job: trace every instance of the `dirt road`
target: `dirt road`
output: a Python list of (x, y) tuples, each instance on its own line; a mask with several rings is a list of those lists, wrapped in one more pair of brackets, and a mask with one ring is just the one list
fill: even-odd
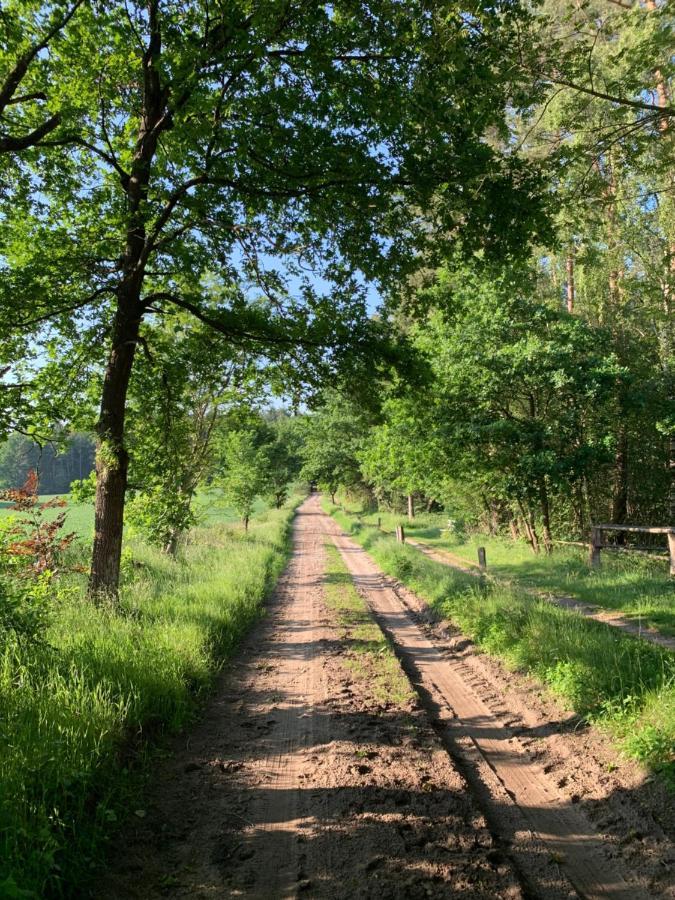
[[(532, 697), (530, 686), (513, 681), (476, 655), (468, 644), (428, 621), (423, 604), (383, 576), (365, 553), (342, 534), (313, 497), (302, 505), (295, 522), (293, 556), (262, 623), (254, 630), (196, 730), (176, 742), (173, 755), (158, 768), (150, 795), (113, 851), (111, 868), (94, 893), (97, 898), (220, 897), (278, 898), (589, 897), (669, 897), (668, 871), (673, 849), (662, 827), (668, 808), (657, 787), (642, 786), (643, 775), (631, 770), (609, 775), (603, 768), (602, 743), (582, 730), (572, 736), (558, 713)], [(355, 636), (326, 603), (326, 542), (334, 540), (361, 594), (391, 639), (416, 689), (403, 698), (381, 698), (366, 667), (354, 665)], [(579, 740), (587, 749), (583, 765), (578, 765)]]

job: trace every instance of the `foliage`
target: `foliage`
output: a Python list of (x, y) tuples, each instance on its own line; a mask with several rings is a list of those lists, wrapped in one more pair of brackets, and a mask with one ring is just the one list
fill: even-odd
[(353, 487), (362, 482), (358, 456), (360, 451), (369, 416), (355, 403), (336, 390), (325, 390), (324, 401), (318, 412), (307, 420), (303, 452), (302, 477), (308, 481), (314, 481), (333, 496), (340, 486)]
[[(65, 109), (60, 138), (42, 142), (39, 155), (15, 158), (18, 175), (1, 201), (0, 333), (30, 332), (25, 359), (14, 358), (10, 378), (27, 381), (23, 407), (35, 418), (77, 416), (77, 408), (97, 393), (100, 406), (96, 432), (112, 466), (99, 454), (97, 507), (100, 521), (94, 539), (91, 592), (116, 592), (128, 471), (127, 396), (141, 348), (151, 349), (155, 321), (168, 332), (203, 325), (238, 349), (276, 362), (276, 380), (296, 397), (339, 370), (377, 371), (392, 348), (385, 323), (369, 317), (361, 278), (391, 281), (452, 242), (470, 256), (479, 245), (488, 258), (519, 255), (529, 234), (547, 234), (546, 197), (538, 167), (484, 139), (489, 130), (506, 136), (505, 109), (527, 93), (526, 82), (504, 84), (490, 75), (529, 17), (518, 4), (478, 3), (468, 22), (461, 4), (450, 2), (431, 12), (426, 3), (366, 2), (301, 3), (272, 0), (249, 11), (248, 4), (121, 2), (73, 4), (73, 13), (34, 74), (43, 94)], [(20, 50), (20, 33), (32, 40), (42, 27), (40, 9), (14, 3), (4, 39), (9, 66)]]
[(279, 509), (288, 497), (292, 485), (299, 477), (302, 466), (302, 453), (304, 441), (304, 423), (302, 417), (291, 417), (282, 410), (268, 419), (264, 437), (269, 475), (266, 489), (274, 506)]
[(270, 482), (269, 458), (266, 452), (266, 448), (258, 443), (258, 435), (252, 430), (240, 430), (227, 433), (220, 444), (221, 466), (219, 473), (212, 484), (221, 490), (225, 504), (234, 508), (239, 514), (247, 531), (256, 497), (265, 494)]
[(75, 533), (62, 534), (67, 514), (63, 510), (50, 519), (45, 519), (45, 510), (63, 509), (66, 502), (57, 497), (42, 502), (37, 498), (38, 480), (35, 471), (31, 469), (22, 488), (0, 491), (0, 499), (10, 503), (10, 510), (20, 514), (6, 518), (0, 525), (0, 636), (3, 640), (34, 641), (43, 639), (55, 606), (67, 593), (55, 580), (62, 570), (63, 555), (75, 539)]
[(9, 501), (11, 509), (23, 515), (6, 530), (12, 538), (4, 547), (4, 551), (8, 556), (25, 560), (23, 571), (28, 575), (57, 574), (63, 553), (76, 537), (75, 533), (61, 534), (66, 520), (66, 511), (61, 512), (51, 519), (46, 519), (44, 515), (45, 510), (66, 507), (66, 501), (58, 497), (54, 497), (47, 501), (41, 502), (38, 496), (38, 477), (35, 471), (31, 469), (22, 488), (0, 491), (0, 501)]

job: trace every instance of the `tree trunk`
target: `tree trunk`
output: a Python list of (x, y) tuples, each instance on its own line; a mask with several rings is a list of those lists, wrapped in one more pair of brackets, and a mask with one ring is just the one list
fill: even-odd
[(164, 552), (171, 557), (175, 557), (177, 552), (178, 544), (180, 533), (177, 529), (171, 529), (167, 542), (164, 548)]
[(96, 428), (97, 434), (95, 519), (91, 569), (88, 590), (89, 598), (95, 598), (104, 595), (115, 597), (118, 590), (122, 543), (124, 508), (128, 469), (128, 454), (124, 444), (124, 436), (127, 393), (139, 331), (140, 315), (132, 310), (137, 304), (133, 298), (119, 302), (113, 330), (113, 344), (105, 374), (99, 418)]
[(545, 553), (550, 554), (552, 550), (552, 540), (550, 524), (550, 503), (545, 478), (541, 478), (539, 482), (539, 495), (544, 539)]
[(575, 277), (574, 273), (575, 261), (572, 249), (566, 259), (566, 270), (567, 274), (566, 289), (566, 305), (568, 313), (572, 314), (574, 312), (575, 304)]
[(509, 526), (511, 537), (514, 542), (518, 541), (520, 537), (520, 533), (517, 521), (515, 517), (509, 518)]
[(517, 502), (520, 510), (528, 542), (536, 556), (539, 552), (539, 542), (531, 512), (525, 509), (524, 505), (520, 499)]
[(146, 248), (147, 199), (152, 165), (161, 131), (169, 122), (166, 107), (169, 92), (161, 85), (159, 61), (161, 46), (158, 0), (148, 0), (148, 18), (151, 32), (148, 45), (143, 55), (143, 102), (129, 178), (123, 180), (127, 210), (124, 252), (120, 269), (120, 280), (117, 292), (117, 306), (112, 333), (112, 346), (104, 380), (97, 434), (97, 485), (95, 507), (95, 529), (88, 594), (92, 598), (102, 595), (117, 596), (119, 582), (125, 497), (128, 469), (128, 456), (124, 443), (127, 392), (144, 309), (141, 299), (147, 257)]
[(573, 492), (573, 504), (577, 535), (581, 540), (586, 530), (585, 499), (583, 485), (581, 480), (575, 484)]
[[(612, 503), (612, 524), (626, 524), (628, 513), (628, 443), (626, 430), (623, 426), (619, 429), (617, 449), (615, 457), (615, 476)], [(625, 536), (622, 532), (617, 534), (617, 543), (625, 543)]]
[(335, 498), (335, 491), (330, 491), (332, 505), (336, 505)]
[(408, 520), (412, 522), (415, 518), (414, 497), (412, 493), (407, 494), (407, 504)]
[(248, 532), (249, 522), (249, 517), (247, 514), (243, 519), (244, 526), (245, 532)]

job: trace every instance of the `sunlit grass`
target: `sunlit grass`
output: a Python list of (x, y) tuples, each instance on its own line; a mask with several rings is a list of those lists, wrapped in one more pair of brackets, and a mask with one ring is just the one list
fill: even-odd
[(137, 807), (138, 763), (150, 739), (185, 726), (195, 712), (195, 701), (210, 685), (217, 672), (261, 610), (262, 601), (286, 562), (291, 506), (279, 511), (262, 510), (252, 522), (247, 536), (239, 524), (221, 522), (196, 530), (176, 562), (144, 544), (132, 543), (124, 551), (124, 580), (119, 607), (98, 607), (83, 600), (83, 576), (73, 578), (70, 591), (59, 599), (45, 644), (22, 645), (10, 639), (0, 651), (0, 896), (40, 897), (61, 894), (76, 896), (101, 854), (109, 828)]
[(540, 554), (535, 556), (526, 542), (476, 533), (454, 533), (446, 529), (448, 515), (420, 513), (411, 524), (404, 515), (382, 512), (363, 513), (355, 503), (351, 505), (342, 500), (345, 509), (367, 528), (376, 526), (379, 517), (383, 531), (393, 532), (397, 524), (403, 524), (410, 537), (452, 554), (471, 563), (477, 563), (478, 546), (485, 547), (489, 572), (498, 578), (509, 580), (533, 589), (576, 598), (585, 602), (621, 612), (628, 618), (654, 627), (668, 635), (675, 635), (675, 581), (668, 575), (667, 558), (603, 552), (601, 569), (593, 570), (588, 565), (588, 552), (585, 548), (557, 545), (551, 555)]
[(496, 584), (480, 585), (476, 579), (427, 558), (411, 547), (398, 544), (393, 537), (366, 526), (324, 500), (324, 508), (371, 554), (384, 571), (403, 582), (428, 602), (438, 614), (450, 620), (487, 652), (502, 658), (510, 667), (533, 674), (573, 710), (613, 732), (625, 752), (662, 773), (675, 786), (675, 655), (654, 645), (621, 635), (607, 626), (532, 597), (515, 588)]

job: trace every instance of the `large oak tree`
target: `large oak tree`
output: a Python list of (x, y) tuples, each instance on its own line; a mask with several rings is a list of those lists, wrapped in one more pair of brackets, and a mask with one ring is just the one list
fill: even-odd
[[(136, 353), (145, 340), (144, 321), (185, 311), (249, 351), (289, 357), (304, 371), (313, 364), (338, 365), (344, 349), (367, 348), (370, 324), (352, 272), (384, 282), (451, 240), (492, 255), (512, 253), (543, 225), (537, 179), (512, 152), (499, 154), (485, 135), (504, 131), (503, 108), (522, 99), (508, 77), (498, 78), (523, 13), (515, 3), (316, 0), (128, 0), (78, 5), (52, 58), (53, 94), (68, 109), (67, 121), (44, 141), (38, 166), (23, 166), (4, 207), (1, 327), (68, 342), (74, 360), (105, 358), (98, 425), (97, 488), (90, 592), (115, 592), (118, 584), (128, 460), (125, 438), (126, 399)], [(308, 270), (334, 285), (321, 294)], [(282, 262), (292, 279), (281, 278)]]

